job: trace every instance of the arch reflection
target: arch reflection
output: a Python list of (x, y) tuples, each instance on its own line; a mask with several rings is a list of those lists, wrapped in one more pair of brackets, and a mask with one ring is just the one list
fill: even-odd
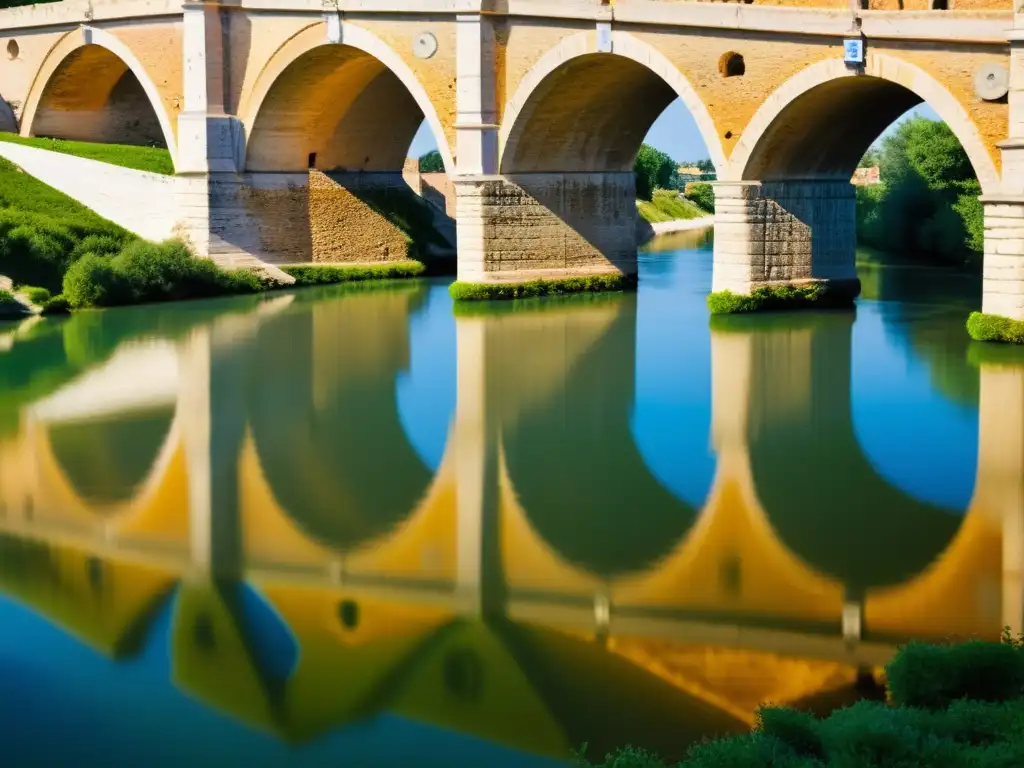
[(409, 516), (426, 492), (433, 476), (408, 441), (399, 417), (395, 395), (398, 376), (409, 365), (408, 326), (410, 309), (422, 292), (406, 290), (385, 295), (350, 295), (277, 317), (260, 327), (254, 344), (248, 408), (250, 424), (263, 473), (277, 500), (303, 531), (319, 542), (340, 551), (349, 551), (389, 531)]
[[(277, 749), (359, 731), (409, 722), (560, 760), (585, 740), (598, 752), (632, 741), (677, 759), (697, 737), (746, 729), (763, 700), (821, 709), (856, 699), (905, 637), (996, 636), (1002, 625), (1021, 626), (1024, 564), (1024, 366), (979, 361), (979, 453), (974, 496), (965, 512), (922, 505), (873, 475), (853, 432), (849, 407), (849, 318), (809, 317), (796, 326), (712, 328), (710, 375), (716, 476), (706, 503), (693, 509), (661, 487), (638, 454), (629, 427), (635, 375), (635, 297), (616, 297), (588, 304), (551, 302), (456, 318), (458, 408), (437, 471), (426, 468), (401, 430), (394, 382), (406, 364), (409, 318), (420, 296), (414, 286), (398, 293), (332, 294), (208, 317), (181, 334), (157, 334), (178, 373), (161, 397), (176, 420), (164, 443), (171, 461), (138, 457), (149, 469), (125, 475), (135, 489), (114, 518), (97, 517), (80, 484), (67, 483), (76, 503), (52, 494), (43, 456), (61, 456), (67, 477), (89, 465), (39, 439), (73, 418), (69, 403), (115, 424), (152, 411), (131, 400), (83, 398), (82, 385), (135, 359), (131, 385), (157, 370), (120, 341), (89, 366), (20, 410), (13, 437), (0, 437), (0, 592), (104, 656), (123, 661), (168, 645), (173, 665), (145, 690), (166, 709), (168, 723), (239, 723), (274, 738), (236, 737), (243, 756), (283, 755)], [(897, 537), (908, 555), (897, 562), (872, 562), (896, 553), (875, 538)], [(875, 526), (858, 541), (846, 527)], [(848, 541), (860, 552), (834, 551)]]

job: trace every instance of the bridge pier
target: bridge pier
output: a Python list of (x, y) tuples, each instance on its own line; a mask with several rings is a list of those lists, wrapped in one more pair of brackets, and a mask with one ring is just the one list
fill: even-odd
[(716, 209), (714, 248), (713, 292), (726, 290), (739, 294), (748, 294), (762, 286), (822, 282), (856, 295), (859, 290), (855, 267), (856, 231), (854, 188), (847, 178), (811, 180), (730, 181), (715, 183)]
[(458, 280), (475, 283), (515, 282), (602, 274), (635, 275), (637, 269), (635, 183), (633, 172), (623, 173), (532, 173), (465, 177), (455, 180), (459, 251)]

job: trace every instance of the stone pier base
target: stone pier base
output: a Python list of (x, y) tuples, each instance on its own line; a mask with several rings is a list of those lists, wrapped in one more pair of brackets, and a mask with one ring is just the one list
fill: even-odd
[(982, 312), (988, 315), (995, 315), (1024, 322), (1024, 199), (1001, 199), (997, 197), (983, 197), (985, 234), (984, 247)]
[(856, 242), (855, 191), (848, 179), (801, 181), (721, 182), (715, 183), (716, 203), (713, 290), (747, 294), (762, 286), (819, 281), (856, 288), (855, 253)]
[(617, 274), (636, 275), (635, 204), (635, 182), (633, 173), (538, 173), (503, 176), (467, 177), (456, 181), (456, 217), (459, 243), (458, 280), (464, 283), (524, 282), (531, 280)]
[(224, 267), (235, 267), (310, 263), (367, 264), (401, 261), (433, 254), (454, 253), (454, 225), (441, 210), (421, 199), (404, 181), (401, 173), (337, 173), (312, 170), (298, 173), (216, 173), (179, 176), (177, 194), (180, 234), (188, 238), (199, 255), (210, 257)]

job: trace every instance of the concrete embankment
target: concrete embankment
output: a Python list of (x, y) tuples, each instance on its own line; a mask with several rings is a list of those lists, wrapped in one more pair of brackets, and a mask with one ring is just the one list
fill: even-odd
[(651, 223), (638, 218), (637, 227), (637, 245), (643, 245), (658, 235), (686, 231), (706, 229), (712, 227), (714, 223), (714, 214), (694, 219), (680, 219), (664, 222)]

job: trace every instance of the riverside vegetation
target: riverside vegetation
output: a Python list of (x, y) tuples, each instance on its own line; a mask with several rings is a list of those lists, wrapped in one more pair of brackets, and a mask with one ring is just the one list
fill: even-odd
[[(224, 270), (211, 261), (193, 258), (184, 243), (174, 240), (158, 244), (141, 239), (22, 171), (11, 163), (0, 158), (0, 274), (12, 279), (18, 293), (39, 307), (44, 315), (77, 309), (261, 292), (279, 287), (279, 283), (253, 270)], [(367, 204), (379, 209), (407, 238), (409, 259), (374, 266), (318, 265), (287, 266), (282, 269), (293, 277), (297, 286), (421, 276), (442, 266), (426, 256), (426, 247), (441, 244), (441, 237), (433, 227), (430, 214), (416, 199), (389, 200), (386, 209), (379, 200), (367, 199)], [(0, 133), (0, 140), (30, 145), (156, 173), (174, 173), (167, 151), (159, 148), (93, 144), (18, 137)], [(14, 315), (10, 295), (5, 314)]]
[[(753, 730), (745, 735), (706, 741), (693, 746), (679, 766), (694, 768), (822, 768), (918, 768), (1012, 768), (1024, 764), (1024, 645), (1005, 631), (1003, 643), (975, 641), (945, 646), (911, 643), (900, 650), (886, 668), (889, 702), (864, 700), (820, 718), (807, 712), (781, 707), (762, 707)], [(590, 763), (582, 753), (576, 763), (587, 768), (666, 768), (670, 764), (643, 750), (627, 746), (598, 763)]]

